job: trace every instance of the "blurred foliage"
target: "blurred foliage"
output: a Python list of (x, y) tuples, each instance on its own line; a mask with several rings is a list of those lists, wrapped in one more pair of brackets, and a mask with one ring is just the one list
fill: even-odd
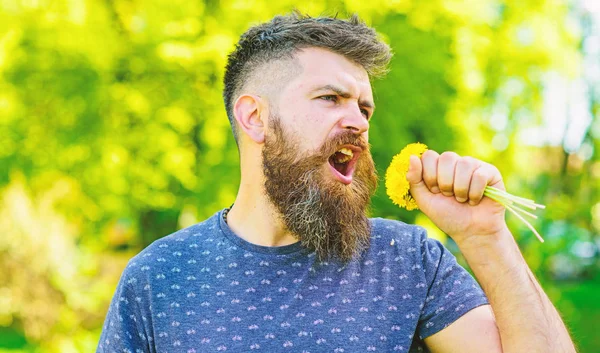
[[(370, 141), (381, 176), (393, 155), (409, 142), (421, 141), (438, 151), (452, 150), (486, 160), (500, 168), (510, 192), (545, 203), (549, 208), (535, 224), (548, 241), (541, 246), (523, 225), (509, 217), (509, 222), (527, 260), (568, 322), (583, 352), (600, 351), (600, 342), (593, 329), (600, 316), (600, 306), (594, 298), (599, 289), (600, 204), (599, 200), (600, 82), (585, 76), (586, 40), (600, 41), (591, 13), (575, 1), (543, 0), (313, 1), (300, 5), (292, 2), (242, 1), (123, 0), (99, 1), (0, 0), (0, 234), (0, 352), (93, 352), (107, 307), (125, 262), (153, 240), (201, 220), (233, 202), (239, 181), (238, 156), (221, 100), (223, 66), (239, 35), (249, 26), (296, 8), (313, 15), (358, 12), (395, 50), (390, 76), (373, 84), (378, 110), (371, 126)], [(563, 141), (536, 144), (530, 129), (546, 125), (548, 77), (558, 77), (564, 82), (584, 81), (585, 110), (592, 119), (581, 133), (581, 140), (574, 148)], [(381, 186), (373, 202), (373, 215), (422, 224), (438, 237), (445, 238), (424, 217), (398, 209), (388, 200)]]

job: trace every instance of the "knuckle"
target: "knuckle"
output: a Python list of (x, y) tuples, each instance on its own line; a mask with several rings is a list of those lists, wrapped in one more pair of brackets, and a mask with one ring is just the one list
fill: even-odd
[(473, 178), (475, 178), (479, 180), (487, 179), (487, 172), (482, 168), (477, 168), (473, 173)]
[(474, 158), (467, 156), (465, 157), (461, 157), (458, 162), (458, 164), (466, 169), (474, 169), (476, 168), (478, 164), (478, 160)]
[(444, 161), (444, 162), (449, 161), (451, 161), (459, 158), (459, 155), (454, 152), (450, 151), (445, 151), (447, 152), (443, 152), (440, 156), (440, 159)]
[(470, 162), (465, 160), (461, 158), (461, 159), (458, 160), (456, 164), (456, 173), (464, 171), (467, 171), (471, 169), (474, 169)]
[(439, 155), (436, 151), (428, 149), (423, 153), (422, 157), (431, 158), (435, 158), (439, 157)]
[(499, 169), (495, 166), (494, 165), (490, 165), (492, 173), (494, 174), (501, 175), (501, 173)]

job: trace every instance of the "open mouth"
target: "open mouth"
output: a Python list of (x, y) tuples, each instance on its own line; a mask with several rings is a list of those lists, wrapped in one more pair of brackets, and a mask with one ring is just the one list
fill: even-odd
[(337, 179), (345, 184), (350, 184), (352, 181), (352, 176), (355, 168), (356, 162), (360, 153), (361, 149), (355, 146), (343, 146), (335, 152), (329, 159), (329, 164), (334, 175)]

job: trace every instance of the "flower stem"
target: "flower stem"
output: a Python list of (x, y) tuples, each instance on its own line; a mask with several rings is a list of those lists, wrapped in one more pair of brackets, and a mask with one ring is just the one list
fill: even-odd
[(544, 240), (531, 224), (522, 216), (517, 212), (520, 212), (533, 218), (538, 219), (535, 215), (522, 209), (519, 205), (536, 210), (536, 206), (542, 206), (534, 203), (533, 201), (517, 197), (498, 189), (487, 186), (484, 195), (501, 204), (523, 222), (536, 236), (543, 244)]
[(532, 200), (515, 196), (507, 192), (494, 187), (488, 186), (486, 188), (486, 192), (494, 193), (495, 194), (505, 198), (513, 200), (515, 202), (532, 209), (540, 208), (544, 209), (545, 205), (537, 204)]
[(507, 205), (504, 206), (510, 211), (518, 218), (525, 223), (527, 227), (531, 230), (542, 243), (544, 242), (544, 240), (531, 224), (520, 215), (511, 207)]
[(511, 205), (515, 210), (534, 219), (535, 219), (539, 218), (535, 215), (517, 206)]
[(499, 193), (495, 191), (485, 189), (484, 195), (486, 195), (491, 194), (500, 199), (505, 200), (511, 205), (513, 204), (517, 204), (523, 207), (530, 208), (528, 209), (536, 210), (536, 204), (534, 204), (530, 202), (526, 202), (513, 196), (513, 195), (506, 193)]

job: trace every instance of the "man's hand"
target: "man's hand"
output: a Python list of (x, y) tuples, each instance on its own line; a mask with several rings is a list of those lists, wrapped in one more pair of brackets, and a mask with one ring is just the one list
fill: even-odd
[(488, 185), (504, 190), (501, 174), (495, 166), (470, 157), (462, 157), (452, 152), (445, 152), (440, 155), (432, 150), (427, 150), (420, 159), (415, 156), (410, 156), (410, 167), (406, 178), (410, 184), (410, 191), (420, 209), (443, 231), (454, 239), (459, 245), (476, 237), (498, 234), (506, 229), (505, 214), (504, 206), (493, 200), (482, 195)]

